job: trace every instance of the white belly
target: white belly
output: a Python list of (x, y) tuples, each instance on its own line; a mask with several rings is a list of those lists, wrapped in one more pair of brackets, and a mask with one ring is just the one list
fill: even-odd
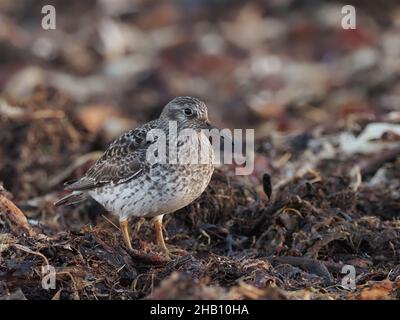
[(122, 221), (130, 216), (141, 217), (152, 217), (163, 214), (171, 213), (186, 206), (200, 196), (207, 186), (211, 178), (213, 171), (213, 151), (209, 141), (202, 136), (201, 143), (205, 143), (209, 145), (208, 151), (208, 164), (167, 165), (162, 168), (158, 167), (126, 183), (114, 186), (107, 186), (88, 192), (94, 199), (105, 207), (108, 211), (118, 215)]

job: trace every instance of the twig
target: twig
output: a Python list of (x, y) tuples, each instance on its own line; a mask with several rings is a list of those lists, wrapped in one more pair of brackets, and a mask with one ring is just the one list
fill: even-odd
[(119, 227), (115, 224), (103, 214), (101, 216), (108, 222), (118, 230), (121, 231), (120, 227)]
[(102, 152), (98, 151), (94, 152), (92, 152), (81, 156), (74, 160), (73, 163), (63, 170), (63, 171), (56, 175), (50, 178), (48, 183), (47, 184), (47, 189), (50, 189), (57, 185), (66, 179), (72, 174), (74, 170), (78, 168), (90, 160), (96, 160), (101, 156)]
[(351, 169), (350, 174), (351, 180), (352, 180), (349, 186), (352, 190), (356, 192), (361, 184), (362, 182), (362, 177), (360, 169), (361, 168), (357, 165), (356, 165)]
[(47, 267), (49, 267), (49, 262), (46, 256), (45, 256), (41, 253), (37, 251), (34, 251), (27, 247), (19, 244), (13, 244), (14, 247), (28, 253), (39, 256), (43, 258), (45, 262)]

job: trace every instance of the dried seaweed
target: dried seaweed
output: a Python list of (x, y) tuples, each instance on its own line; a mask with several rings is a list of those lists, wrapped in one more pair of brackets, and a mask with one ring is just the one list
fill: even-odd
[[(1, 59), (0, 74), (0, 183), (5, 187), (0, 190), (0, 299), (398, 299), (400, 295), (400, 175), (398, 87), (398, 31), (394, 22), (397, 2), (389, 0), (387, 10), (375, 10), (376, 2), (364, 1), (358, 14), (359, 28), (345, 32), (324, 17), (340, 11), (340, 4), (314, 1), (312, 6), (291, 1), (280, 2), (240, 1), (234, 5), (227, 1), (211, 2), (192, 1), (137, 4), (139, 15), (128, 6), (73, 1), (74, 6), (65, 6), (61, 0), (53, 2), (64, 9), (56, 32), (45, 32), (24, 18), (40, 11), (41, 2), (24, 0), (25, 6), (8, 1), (0, 3), (2, 28), (14, 32), (0, 32)], [(220, 127), (255, 128), (256, 147), (254, 172), (248, 176), (236, 176), (232, 165), (218, 167), (207, 190), (192, 204), (164, 218), (166, 242), (175, 255), (173, 260), (166, 259), (154, 243), (154, 231), (151, 221), (131, 220), (133, 252), (126, 250), (117, 226), (117, 219), (92, 199), (73, 207), (55, 208), (52, 203), (63, 195), (63, 181), (80, 177), (111, 141), (122, 131), (155, 117), (170, 98), (184, 94), (200, 96), (209, 103), (210, 116)], [(55, 267), (55, 288), (43, 288), (43, 267)], [(355, 288), (348, 288), (343, 285), (345, 265), (355, 268)]]

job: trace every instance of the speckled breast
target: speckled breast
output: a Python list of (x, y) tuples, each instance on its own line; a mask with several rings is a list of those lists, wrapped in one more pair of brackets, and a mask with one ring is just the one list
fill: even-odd
[[(201, 143), (194, 146), (189, 145), (187, 139), (178, 145), (178, 154), (183, 155), (182, 158), (178, 158), (178, 163), (157, 163), (146, 167), (144, 172), (141, 176), (126, 183), (114, 186), (108, 186), (97, 190), (91, 193), (91, 196), (105, 207), (109, 211), (119, 215), (120, 219), (125, 219), (130, 216), (142, 217), (140, 216), (151, 217), (163, 214), (171, 213), (189, 204), (202, 194), (209, 183), (214, 169), (213, 163), (214, 157), (212, 146), (207, 138), (201, 133), (200, 140)], [(200, 161), (189, 163), (191, 159), (189, 154), (193, 154), (200, 152), (199, 157)]]

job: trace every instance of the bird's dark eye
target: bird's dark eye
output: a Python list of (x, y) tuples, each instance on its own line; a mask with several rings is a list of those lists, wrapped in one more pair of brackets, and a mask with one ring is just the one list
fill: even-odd
[(184, 111), (185, 115), (189, 116), (193, 115), (193, 110), (189, 108), (185, 108)]

